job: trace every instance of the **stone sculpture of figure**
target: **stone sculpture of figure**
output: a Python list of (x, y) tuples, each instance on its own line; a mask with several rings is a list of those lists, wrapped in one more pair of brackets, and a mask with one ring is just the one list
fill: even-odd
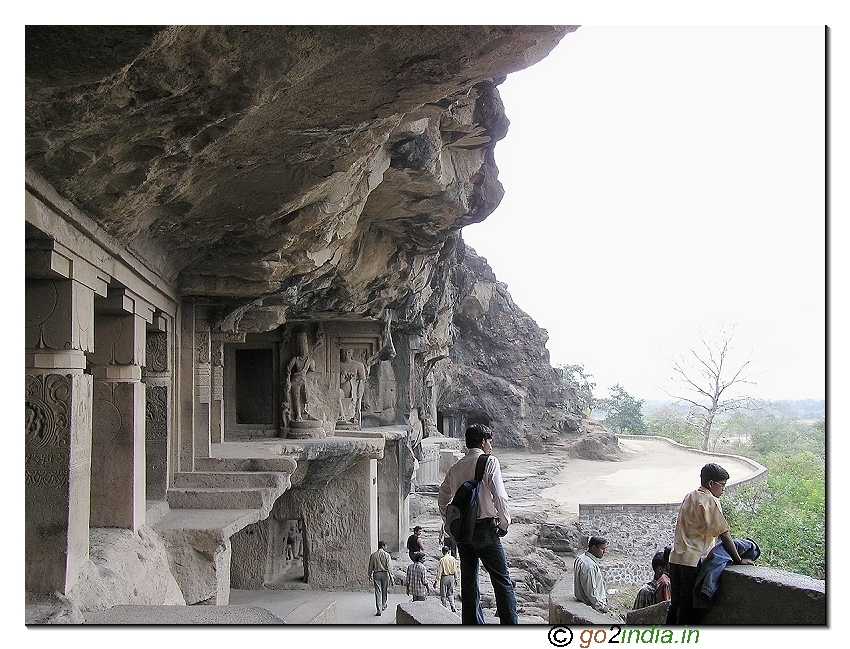
[[(362, 398), (365, 390), (366, 368), (362, 362), (353, 358), (353, 349), (344, 349), (342, 353), (342, 359), (340, 365), (340, 384), (339, 399), (340, 421), (360, 424), (361, 420)], [(351, 400), (353, 415), (348, 416), (348, 409), (344, 406), (347, 399)]]
[(285, 392), (287, 401), (285, 407), (292, 421), (315, 420), (308, 412), (309, 399), (306, 373), (315, 371), (315, 362), (310, 355), (310, 349), (306, 332), (299, 332), (296, 337), (297, 349), (296, 355), (292, 357), (287, 366), (285, 384)]

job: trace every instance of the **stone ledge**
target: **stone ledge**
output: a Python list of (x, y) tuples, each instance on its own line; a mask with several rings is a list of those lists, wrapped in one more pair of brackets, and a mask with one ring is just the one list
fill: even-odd
[(729, 566), (722, 574), (713, 604), (703, 619), (703, 624), (726, 625), (736, 624), (757, 625), (773, 624), (782, 625), (827, 625), (825, 581), (768, 567), (752, 566)]
[(562, 577), (556, 582), (549, 595), (549, 624), (572, 624), (608, 626), (614, 624), (622, 624), (621, 620), (600, 612), (589, 606), (575, 599), (573, 583), (574, 578), (572, 572)]
[(432, 598), (424, 601), (406, 602), (397, 605), (395, 621), (397, 625), (438, 625), (461, 624), (461, 617), (441, 605), (437, 600)]

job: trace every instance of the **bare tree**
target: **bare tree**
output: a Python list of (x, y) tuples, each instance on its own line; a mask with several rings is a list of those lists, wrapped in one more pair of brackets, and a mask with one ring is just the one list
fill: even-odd
[(672, 397), (691, 406), (688, 422), (702, 434), (702, 450), (709, 450), (712, 426), (718, 415), (747, 408), (755, 404), (756, 400), (740, 391), (741, 386), (754, 384), (746, 373), (750, 364), (750, 359), (734, 362), (732, 345), (735, 329), (735, 325), (721, 325), (715, 335), (708, 336), (701, 332), (698, 345), (685, 345), (686, 351), (671, 361), (675, 381), (679, 387), (680, 394), (667, 393)]

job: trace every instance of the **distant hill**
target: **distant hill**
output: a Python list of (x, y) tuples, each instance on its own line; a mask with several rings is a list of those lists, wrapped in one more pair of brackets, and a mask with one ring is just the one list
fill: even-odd
[[(802, 400), (778, 400), (769, 403), (768, 410), (778, 416), (793, 417), (805, 420), (817, 420), (825, 417), (825, 400), (806, 399)], [(688, 412), (687, 404), (679, 405), (672, 401), (658, 400), (645, 400), (642, 409), (643, 415), (648, 415), (663, 409), (672, 409), (681, 411), (683, 414)]]

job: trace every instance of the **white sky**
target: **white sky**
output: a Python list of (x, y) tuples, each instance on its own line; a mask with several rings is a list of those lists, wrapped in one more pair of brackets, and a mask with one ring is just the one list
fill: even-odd
[(499, 88), (512, 126), (494, 151), (506, 194), (499, 208), (485, 222), (464, 228), (464, 240), (487, 259), (518, 305), (548, 331), (552, 364), (582, 363), (595, 380), (599, 397), (617, 382), (637, 398), (664, 398), (671, 358), (697, 328), (723, 322), (737, 324), (738, 350), (751, 351), (755, 396), (774, 398), (825, 398), (826, 264), (825, 148), (825, 38), (822, 24), (808, 27), (656, 27), (587, 25), (570, 34), (539, 64), (510, 76)]

